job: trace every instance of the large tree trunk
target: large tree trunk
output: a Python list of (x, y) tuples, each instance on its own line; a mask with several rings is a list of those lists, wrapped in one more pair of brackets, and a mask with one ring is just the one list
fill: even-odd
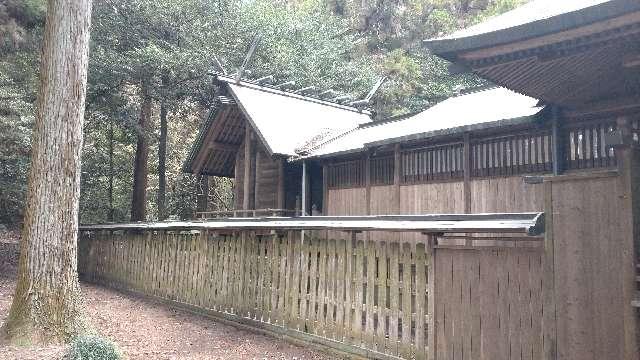
[(146, 192), (148, 177), (148, 156), (149, 152), (148, 135), (148, 128), (151, 118), (152, 99), (149, 93), (147, 81), (143, 80), (141, 88), (142, 92), (142, 100), (141, 111), (138, 125), (139, 125), (137, 144), (134, 167), (134, 179), (131, 212), (131, 221), (144, 221), (146, 217)]
[(84, 329), (80, 291), (77, 275), (77, 240), (81, 157), (86, 90), (91, 4), (91, 0), (49, 0), (47, 12), (40, 72), (40, 77), (25, 214), (20, 251), (17, 286), (8, 318), (0, 334), (10, 341), (18, 343), (34, 342), (65, 341)]
[(161, 104), (160, 113), (160, 135), (158, 149), (158, 189), (157, 198), (158, 216), (159, 220), (164, 220), (166, 217), (166, 208), (165, 204), (166, 190), (166, 165), (167, 131), (167, 118), (168, 112), (165, 100), (163, 100)]

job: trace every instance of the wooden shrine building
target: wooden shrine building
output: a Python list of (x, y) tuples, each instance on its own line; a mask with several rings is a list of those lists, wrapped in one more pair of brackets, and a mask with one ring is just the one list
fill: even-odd
[[(638, 359), (638, 306), (636, 265), (640, 240), (640, 182), (638, 178), (638, 145), (640, 113), (640, 1), (632, 0), (534, 0), (514, 10), (448, 36), (424, 41), (430, 52), (451, 62), (451, 73), (472, 72), (497, 85), (451, 97), (414, 116), (373, 123), (365, 110), (220, 76), (218, 100), (183, 169), (188, 172), (236, 178), (235, 209), (271, 208), (339, 215), (475, 213), (545, 211), (547, 221), (542, 282), (543, 304), (526, 304), (527, 309), (536, 309), (528, 319), (518, 318), (518, 331), (506, 330), (490, 339), (503, 339), (513, 359), (539, 358), (532, 349), (543, 349), (543, 359)], [(470, 305), (459, 304), (454, 291), (435, 305), (435, 329), (463, 329), (460, 335), (438, 334), (447, 343), (436, 343), (435, 359), (492, 359), (493, 345), (477, 350), (484, 355), (472, 358), (459, 350), (475, 344), (463, 324), (495, 320), (495, 304), (489, 304), (474, 317), (459, 314)], [(436, 248), (437, 267), (453, 268), (464, 257)], [(460, 248), (478, 252), (475, 240), (467, 239)], [(524, 326), (540, 316), (543, 325)]]

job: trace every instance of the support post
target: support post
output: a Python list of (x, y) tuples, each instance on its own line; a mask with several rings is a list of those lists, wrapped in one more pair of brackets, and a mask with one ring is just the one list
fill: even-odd
[(401, 150), (400, 143), (396, 143), (394, 147), (394, 203), (395, 213), (400, 215), (401, 211), (400, 189), (401, 177)]
[(253, 205), (254, 203), (253, 209), (260, 209), (259, 197), (260, 199), (260, 165), (262, 156), (262, 152), (256, 147), (255, 156), (255, 160), (254, 183), (254, 194)]
[(242, 210), (249, 210), (250, 204), (250, 191), (251, 169), (251, 162), (252, 146), (251, 142), (252, 137), (251, 133), (251, 129), (248, 123), (245, 126), (244, 153), (244, 166), (243, 189), (243, 203)]
[(367, 152), (365, 159), (364, 175), (365, 179), (365, 187), (366, 191), (365, 195), (366, 207), (366, 215), (371, 215), (371, 175), (370, 177), (371, 169), (371, 156), (370, 152)]
[(285, 159), (278, 159), (278, 180), (277, 209), (285, 209), (285, 187), (284, 183), (285, 177)]
[(464, 202), (464, 210), (467, 214), (471, 213), (471, 190), (470, 186), (471, 170), (471, 161), (470, 138), (470, 133), (464, 133), (463, 138), (463, 180)]
[(307, 216), (307, 190), (306, 161), (303, 161), (302, 166), (302, 176), (301, 187), (302, 185), (301, 191), (302, 197), (301, 202), (302, 216)]
[(323, 194), (322, 213), (324, 216), (329, 215), (328, 210), (328, 166), (324, 163), (322, 167), (323, 175)]
[(640, 219), (640, 202), (637, 198), (638, 190), (638, 164), (636, 150), (633, 146), (633, 140), (628, 117), (619, 117), (617, 121), (617, 128), (621, 132), (622, 144), (615, 148), (618, 164), (618, 168), (621, 193), (619, 195), (623, 209), (620, 225), (624, 235), (624, 243), (619, 244), (622, 254), (623, 270), (622, 278), (623, 282), (622, 291), (624, 310), (623, 314), (624, 344), (624, 360), (638, 359), (638, 345), (637, 341), (638, 321), (636, 310), (632, 305), (636, 295), (636, 264), (638, 248), (635, 240), (639, 238), (638, 223)]
[(563, 134), (560, 122), (560, 110), (557, 106), (553, 106), (551, 112), (552, 110), (552, 134), (553, 156), (553, 175), (561, 175), (565, 168), (565, 147)]
[[(470, 186), (471, 170), (471, 161), (470, 138), (470, 133), (463, 133), (463, 181), (464, 203), (464, 212), (468, 214), (471, 213), (472, 206), (471, 201), (471, 190)], [(471, 238), (472, 234), (466, 234), (465, 246), (473, 247), (473, 241)]]

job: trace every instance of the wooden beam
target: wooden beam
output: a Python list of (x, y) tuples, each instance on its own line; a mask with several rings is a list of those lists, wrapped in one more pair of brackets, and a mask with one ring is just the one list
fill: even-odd
[[(492, 57), (537, 48), (544, 49), (544, 47), (554, 43), (561, 44), (567, 40), (574, 40), (577, 38), (585, 38), (591, 35), (635, 23), (640, 19), (640, 12), (633, 12), (608, 21), (604, 21), (581, 27), (530, 39), (513, 43), (495, 46), (490, 48), (482, 48), (477, 50), (473, 50), (462, 55), (462, 58), (468, 61)], [(633, 28), (624, 32), (613, 32), (610, 37), (615, 38), (634, 32)], [(597, 41), (603, 41), (599, 37)]]
[(212, 142), (207, 145), (207, 150), (212, 151), (210, 150), (231, 151), (236, 151), (239, 149), (239, 145), (233, 144), (214, 142)]
[(248, 210), (250, 206), (250, 189), (251, 171), (252, 137), (252, 131), (249, 124), (245, 122), (244, 156), (244, 166), (243, 189), (243, 210)]
[(401, 193), (400, 189), (401, 179), (401, 147), (400, 143), (396, 143), (394, 147), (394, 209), (396, 214), (401, 214)]
[(215, 119), (213, 124), (205, 136), (202, 147), (196, 156), (193, 168), (194, 174), (198, 175), (201, 171), (203, 166), (204, 166), (209, 154), (209, 144), (214, 143), (215, 136), (223, 126), (224, 121), (223, 120), (227, 115), (230, 111), (230, 107), (221, 108)]

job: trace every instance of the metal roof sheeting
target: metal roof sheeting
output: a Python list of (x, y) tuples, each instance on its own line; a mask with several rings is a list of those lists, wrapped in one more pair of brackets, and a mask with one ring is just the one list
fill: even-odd
[(424, 111), (411, 117), (396, 121), (382, 123), (378, 125), (363, 126), (325, 143), (311, 152), (311, 157), (319, 157), (359, 151), (370, 145), (377, 145), (382, 142), (388, 143), (397, 142), (406, 138), (417, 139), (450, 134), (460, 132), (515, 124), (529, 121), (542, 110), (544, 106), (538, 106), (538, 100), (514, 92), (504, 88), (498, 87), (469, 94), (453, 97), (443, 101)]
[(281, 91), (243, 82), (239, 83), (228, 81), (228, 85), (238, 105), (254, 128), (271, 154), (293, 155), (311, 139), (320, 134), (330, 132), (344, 132), (371, 121), (369, 113), (345, 106)]

